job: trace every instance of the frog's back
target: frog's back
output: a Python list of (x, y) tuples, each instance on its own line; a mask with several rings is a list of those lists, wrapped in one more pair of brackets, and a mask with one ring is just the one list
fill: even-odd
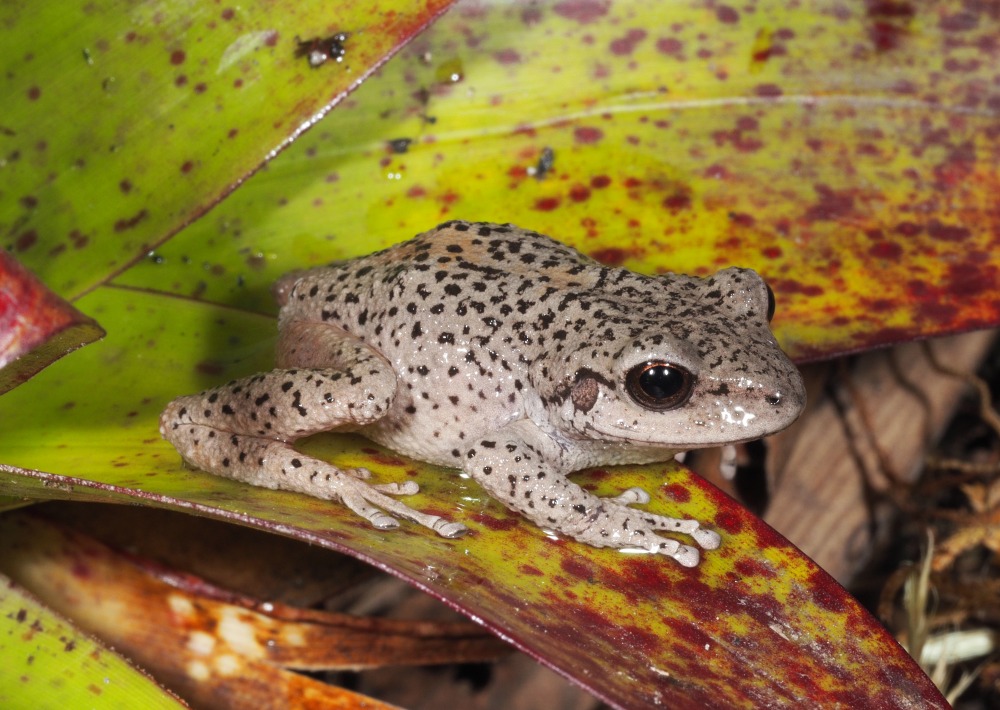
[(404, 242), (364, 257), (291, 274), (279, 280), (273, 290), (282, 310), (281, 321), (301, 319), (328, 321), (362, 337), (373, 327), (372, 318), (377, 312), (394, 318), (402, 308), (411, 316), (430, 307), (432, 316), (447, 309), (450, 314), (456, 313), (448, 304), (463, 301), (476, 303), (476, 297), (496, 300), (500, 294), (516, 293), (529, 280), (524, 273), (537, 275), (528, 285), (551, 281), (560, 287), (595, 263), (575, 250), (539, 233), (504, 224), (450, 221)]
[(513, 225), (479, 222), (451, 221), (442, 224), (409, 240), (358, 260), (333, 267), (384, 269), (393, 275), (400, 273), (400, 266), (417, 272), (465, 271), (494, 278), (516, 273), (558, 271), (568, 268), (578, 267), (594, 263), (574, 249), (537, 232), (522, 229)]

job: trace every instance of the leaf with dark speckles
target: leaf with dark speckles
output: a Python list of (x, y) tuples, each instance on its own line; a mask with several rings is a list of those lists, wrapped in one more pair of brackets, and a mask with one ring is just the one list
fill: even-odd
[[(16, 0), (0, 4), (4, 41), (0, 56), (0, 95), (4, 96), (0, 127), (0, 248), (11, 251), (54, 291), (70, 300), (106, 281), (204, 213), (335, 105), (394, 52), (444, 10), (454, 0), (337, 2), (332, 0), (242, 1), (238, 3), (182, 3), (154, 0), (124, 6), (110, 0), (47, 2)], [(303, 41), (315, 49), (330, 48), (340, 33), (350, 34), (341, 42), (343, 54), (315, 67), (300, 51)]]
[[(810, 359), (1000, 324), (1000, 214), (995, 207), (1000, 159), (1000, 22), (983, 3), (969, 10), (950, 0), (911, 3), (753, 3), (754, 12), (710, 10), (703, 4), (618, 1), (459, 6), (399, 55), (337, 111), (224, 203), (209, 219), (193, 225), (160, 252), (160, 259), (125, 274), (120, 281), (270, 312), (274, 304), (261, 286), (288, 270), (367, 253), (454, 218), (512, 222), (570, 243), (603, 262), (652, 273), (671, 271), (705, 274), (730, 264), (755, 268), (768, 279), (778, 298), (774, 331), (794, 359)], [(193, 277), (185, 259), (195, 253), (220, 270)], [(393, 149), (401, 136), (410, 139), (405, 154)], [(952, 15), (970, 18), (966, 24), (944, 21)]]
[(0, 574), (0, 675), (0, 706), (7, 708), (33, 707), (46, 708), (129, 708), (170, 709), (186, 707), (118, 654), (95, 641), (90, 635), (71, 625), (5, 576)]

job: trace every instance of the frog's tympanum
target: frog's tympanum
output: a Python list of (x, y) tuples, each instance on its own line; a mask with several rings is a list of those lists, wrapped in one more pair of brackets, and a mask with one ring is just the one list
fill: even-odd
[(289, 275), (276, 284), (280, 310), (277, 369), (171, 402), (161, 417), (161, 431), (188, 462), (207, 471), (241, 481), (340, 501), (379, 528), (393, 528), (403, 517), (451, 538), (467, 532), (461, 523), (416, 511), (392, 496), (417, 492), (416, 483), (373, 483), (366, 469), (343, 470), (295, 451), (293, 441), (328, 430), (358, 432), (391, 449), (420, 460), (462, 469), (498, 500), (544, 529), (591, 545), (665, 554), (690, 567), (699, 563), (699, 550), (660, 533), (682, 533), (707, 550), (720, 546), (720, 536), (693, 520), (668, 518), (633, 508), (651, 500), (644, 490), (632, 487), (613, 498), (599, 498), (570, 481), (566, 475), (586, 467), (668, 460), (680, 450), (757, 439), (790, 425), (805, 404), (799, 373), (777, 346), (769, 327), (774, 298), (756, 272), (732, 267), (705, 278), (668, 274), (653, 277), (601, 265), (546, 236), (509, 225), (454, 221), (368, 257)]

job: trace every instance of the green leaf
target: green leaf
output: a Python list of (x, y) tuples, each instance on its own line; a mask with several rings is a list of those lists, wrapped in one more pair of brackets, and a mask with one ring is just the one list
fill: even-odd
[[(230, 5), (189, 0), (151, 0), (147, 2), (33, 2), (21, 0), (0, 4), (0, 25), (6, 29), (0, 64), (0, 88), (6, 100), (0, 130), (0, 244), (12, 251), (55, 292), (72, 298), (97, 286), (203, 213), (338, 102), (406, 41), (449, 5), (451, 0), (354, 2), (322, 0), (249, 1)], [(299, 41), (325, 37), (348, 31), (343, 62), (330, 61), (314, 69), (299, 50)]]
[(44, 607), (5, 576), (0, 575), (0, 658), (0, 705), (6, 708), (36, 707), (47, 708), (179, 708), (185, 706), (125, 660)]
[[(730, 264), (756, 268), (777, 293), (776, 335), (794, 359), (813, 359), (897, 342), (1000, 324), (1000, 220), (994, 206), (1000, 150), (1000, 95), (992, 87), (999, 24), (986, 10), (943, 1), (910, 6), (852, 2), (833, 10), (821, 3), (759, 3), (751, 13), (726, 4), (578, 1), (523, 4), (490, 3), (449, 13), (349, 100), (209, 215), (118, 281), (270, 313), (274, 307), (264, 286), (289, 270), (358, 255), (398, 242), (449, 218), (510, 222), (556, 237), (603, 261), (650, 273), (666, 271), (706, 274)], [(541, 180), (531, 176), (546, 148), (553, 150), (554, 166)]]

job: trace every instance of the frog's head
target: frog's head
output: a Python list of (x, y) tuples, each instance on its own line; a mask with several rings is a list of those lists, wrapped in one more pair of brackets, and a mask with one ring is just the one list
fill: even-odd
[(806, 403), (802, 376), (777, 345), (768, 325), (774, 309), (773, 294), (756, 272), (732, 267), (707, 278), (671, 275), (655, 278), (630, 274), (615, 281), (616, 289), (590, 302), (581, 299), (575, 323), (582, 324), (544, 358), (549, 372), (559, 375), (548, 379), (553, 386), (548, 394), (541, 388), (550, 418), (569, 437), (679, 450), (752, 440), (779, 431), (793, 422)]

